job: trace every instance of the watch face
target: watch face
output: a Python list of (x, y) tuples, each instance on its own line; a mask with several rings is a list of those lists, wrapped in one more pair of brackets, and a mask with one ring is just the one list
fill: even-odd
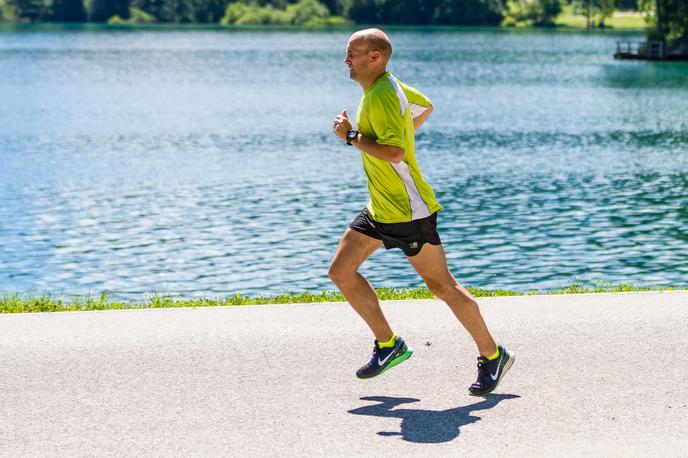
[(356, 137), (357, 133), (355, 130), (349, 130), (347, 133), (347, 138), (350, 140), (354, 139)]

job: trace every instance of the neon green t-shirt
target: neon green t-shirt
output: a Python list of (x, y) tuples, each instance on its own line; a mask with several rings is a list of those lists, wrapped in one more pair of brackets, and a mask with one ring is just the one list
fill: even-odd
[(413, 118), (421, 114), (431, 105), (429, 99), (415, 89), (406, 85), (387, 72), (372, 85), (365, 90), (357, 114), (357, 130), (367, 137), (375, 140), (378, 144), (395, 146), (404, 148), (405, 152), (402, 162), (395, 164), (379, 159), (362, 151), (361, 155), (366, 176), (370, 197), (368, 209), (374, 220), (383, 223), (392, 223), (407, 222), (426, 217), (443, 208), (437, 201), (433, 189), (423, 178), (415, 158)]

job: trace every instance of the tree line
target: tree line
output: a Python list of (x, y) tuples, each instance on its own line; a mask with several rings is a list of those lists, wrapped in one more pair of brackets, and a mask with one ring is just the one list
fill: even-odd
[[(513, 17), (515, 22), (526, 21), (530, 25), (549, 25), (561, 11), (560, 0), (0, 0), (0, 20), (26, 22), (46, 21), (59, 22), (105, 22), (114, 19), (124, 22), (217, 23), (234, 24), (294, 24), (298, 25), (336, 23), (437, 25), (499, 25), (508, 17)], [(586, 7), (600, 10), (623, 2), (635, 4), (636, 0), (562, 0), (571, 2), (586, 3)], [(662, 0), (684, 2), (688, 0)]]
[(688, 56), (688, 0), (641, 0), (641, 8), (648, 13), (651, 19), (650, 21), (649, 38), (653, 39), (666, 41), (671, 47), (676, 48), (683, 56)]

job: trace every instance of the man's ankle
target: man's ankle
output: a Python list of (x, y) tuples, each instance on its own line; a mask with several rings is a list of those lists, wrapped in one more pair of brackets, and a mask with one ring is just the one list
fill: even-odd
[(392, 334), (391, 338), (384, 342), (379, 340), (377, 342), (378, 348), (382, 349), (383, 348), (389, 348), (394, 346), (396, 339), (396, 335)]

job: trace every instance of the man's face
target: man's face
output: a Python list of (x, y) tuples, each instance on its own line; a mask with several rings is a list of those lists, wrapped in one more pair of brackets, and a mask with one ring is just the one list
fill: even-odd
[(347, 45), (346, 55), (344, 63), (348, 66), (350, 74), (350, 78), (355, 81), (359, 81), (366, 76), (367, 76), (369, 68), (369, 51), (363, 40), (351, 37)]

